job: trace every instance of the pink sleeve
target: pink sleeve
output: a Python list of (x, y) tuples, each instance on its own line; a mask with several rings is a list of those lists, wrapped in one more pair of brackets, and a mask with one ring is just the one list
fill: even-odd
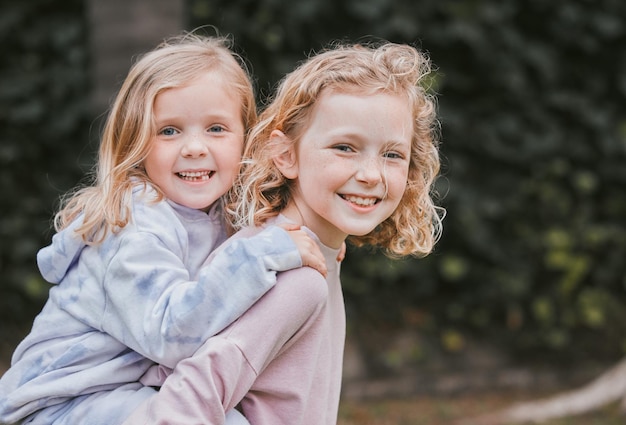
[[(180, 361), (164, 382), (159, 392), (140, 407), (123, 425), (169, 425), (197, 423), (225, 424), (225, 412), (236, 407), (244, 398), (259, 376), (275, 358), (301, 340), (309, 341), (312, 346), (319, 344), (320, 331), (318, 323), (326, 306), (328, 287), (322, 275), (310, 268), (302, 268), (280, 273), (278, 283), (234, 323), (219, 334), (211, 338), (191, 357)], [(293, 367), (298, 368), (302, 359), (295, 359)], [(308, 350), (302, 350), (302, 355), (307, 356)], [(162, 371), (155, 370), (156, 377)], [(280, 380), (280, 375), (272, 378)]]

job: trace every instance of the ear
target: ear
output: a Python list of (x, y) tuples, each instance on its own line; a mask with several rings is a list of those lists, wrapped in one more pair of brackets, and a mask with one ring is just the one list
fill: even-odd
[(275, 148), (276, 153), (273, 157), (273, 161), (275, 165), (286, 179), (294, 179), (298, 177), (298, 173), (297, 160), (294, 141), (292, 140), (280, 130), (273, 130), (270, 136), (270, 142)]

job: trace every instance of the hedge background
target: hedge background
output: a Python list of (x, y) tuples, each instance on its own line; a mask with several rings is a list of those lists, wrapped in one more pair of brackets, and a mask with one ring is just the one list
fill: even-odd
[[(368, 366), (376, 373), (385, 373), (393, 363), (393, 353), (383, 352), (377, 338), (399, 328), (420, 335), (402, 354), (419, 363), (439, 353), (462, 354), (473, 340), (488, 341), (519, 361), (546, 361), (561, 365), (592, 360), (608, 361), (626, 355), (626, 195), (626, 4), (620, 0), (527, 0), (402, 0), (188, 0), (185, 29), (214, 24), (222, 34), (233, 34), (237, 46), (253, 66), (261, 99), (295, 63), (333, 40), (383, 39), (414, 44), (428, 52), (438, 69), (433, 80), (438, 97), (442, 129), (443, 174), (437, 185), (447, 212), (443, 237), (433, 254), (425, 259), (392, 262), (373, 252), (349, 250), (343, 274), (350, 334), (368, 354)], [(3, 60), (0, 64), (0, 212), (0, 338), (14, 338), (16, 326), (28, 325), (45, 300), (48, 286), (40, 277), (35, 266), (35, 252), (51, 240), (50, 220), (60, 195), (79, 182), (91, 165), (99, 129), (89, 108), (89, 25), (82, 0), (34, 0), (19, 3), (2, 0), (0, 18)]]

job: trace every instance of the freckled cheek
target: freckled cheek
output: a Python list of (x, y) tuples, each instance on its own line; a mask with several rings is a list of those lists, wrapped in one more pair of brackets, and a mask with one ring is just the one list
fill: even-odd
[(242, 155), (240, 150), (237, 145), (233, 144), (234, 145), (229, 146), (227, 151), (224, 147), (222, 151), (213, 153), (216, 163), (222, 167), (220, 168), (226, 168), (236, 173), (239, 171)]
[(392, 173), (387, 176), (388, 190), (390, 197), (397, 200), (401, 199), (407, 187), (408, 172), (403, 172), (402, 170), (398, 170), (398, 172)]
[(335, 164), (329, 164), (329, 162), (321, 162), (315, 166), (316, 174), (316, 180), (318, 185), (323, 185), (325, 181), (326, 186), (334, 191), (338, 190), (342, 186), (344, 185), (352, 174), (347, 166), (339, 166)]

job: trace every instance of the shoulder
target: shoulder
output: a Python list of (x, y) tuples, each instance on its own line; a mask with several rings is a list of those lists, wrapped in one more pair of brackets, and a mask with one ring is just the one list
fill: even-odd
[[(329, 288), (328, 283), (322, 274), (310, 267), (301, 267), (277, 273), (277, 283), (275, 287), (278, 291), (289, 293), (293, 293), (293, 299), (303, 303), (315, 306), (326, 302), (329, 294)], [(282, 298), (289, 298), (284, 293)]]
[(132, 202), (130, 211), (131, 215), (128, 227), (136, 231), (140, 231), (160, 233), (168, 229), (172, 229), (183, 225), (175, 211), (164, 199), (158, 201), (154, 189), (147, 187), (145, 191), (134, 188), (132, 195)]
[(128, 205), (129, 221), (125, 226), (109, 236), (104, 242), (102, 248), (106, 250), (113, 249), (120, 249), (125, 246), (135, 244), (138, 249), (144, 249), (151, 244), (162, 244), (171, 249), (181, 245), (187, 238), (186, 229), (172, 207), (164, 200), (158, 200), (157, 192), (148, 184), (138, 183), (133, 187), (130, 201)]

